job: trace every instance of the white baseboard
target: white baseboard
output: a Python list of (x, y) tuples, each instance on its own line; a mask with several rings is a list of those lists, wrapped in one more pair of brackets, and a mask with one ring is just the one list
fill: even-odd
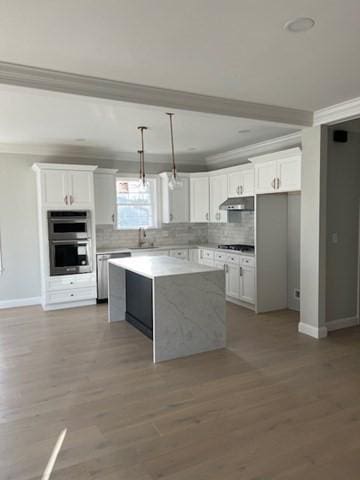
[(41, 297), (27, 297), (29, 298), (14, 299), (10, 300), (0, 301), (0, 309), (6, 309), (11, 308), (28, 306), (35, 305), (40, 305), (41, 303)]
[(359, 318), (355, 316), (353, 317), (349, 317), (340, 319), (336, 319), (328, 322), (326, 324), (328, 331), (334, 331), (340, 329), (347, 328), (360, 325), (359, 324)]
[(96, 303), (96, 299), (93, 299), (89, 300), (85, 300), (73, 302), (68, 302), (52, 304), (42, 304), (43, 310), (47, 311), (65, 309), (81, 307), (86, 306), (95, 305)]
[(255, 310), (255, 306), (252, 304), (248, 304), (250, 303), (243, 302), (230, 296), (226, 296), (226, 301), (243, 307), (253, 311)]
[(327, 327), (315, 327), (311, 325), (304, 323), (299, 322), (298, 329), (299, 332), (310, 336), (317, 339), (324, 338), (327, 336)]

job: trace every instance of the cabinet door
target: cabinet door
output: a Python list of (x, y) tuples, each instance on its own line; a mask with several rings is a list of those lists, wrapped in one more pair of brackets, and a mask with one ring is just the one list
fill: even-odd
[(238, 265), (232, 264), (227, 264), (226, 269), (226, 294), (234, 298), (239, 298), (240, 288), (240, 268)]
[(189, 222), (189, 179), (184, 177), (179, 176), (182, 182), (182, 187), (174, 190), (169, 190), (169, 223), (185, 223)]
[(179, 249), (177, 250), (170, 250), (170, 256), (173, 257), (184, 260), (188, 260), (188, 249)]
[(250, 169), (248, 170), (244, 170), (242, 173), (242, 180), (241, 187), (242, 185), (241, 192), (241, 196), (250, 196), (254, 195), (254, 169)]
[(223, 211), (219, 209), (220, 204), (224, 202), (228, 196), (227, 181), (227, 175), (223, 174), (224, 175), (219, 175), (210, 177), (210, 222), (221, 222), (225, 223), (227, 220), (227, 211)]
[(301, 189), (301, 156), (293, 156), (295, 157), (286, 158), (278, 160), (278, 192), (298, 191), (302, 190)]
[(271, 193), (275, 192), (275, 184), (277, 173), (277, 161), (268, 161), (261, 163), (255, 165), (255, 193), (259, 194), (264, 193)]
[(68, 178), (70, 201), (72, 207), (91, 208), (93, 203), (93, 172), (74, 171), (70, 171), (68, 174)]
[(200, 250), (196, 248), (193, 248), (189, 249), (189, 258), (190, 262), (196, 263), (200, 263), (199, 260), (199, 258)]
[(235, 197), (239, 197), (241, 194), (241, 188), (243, 181), (243, 176), (242, 172), (234, 172), (229, 174), (228, 175), (228, 196), (232, 198)]
[(190, 180), (190, 195), (191, 217), (191, 222), (209, 222), (209, 178), (204, 176), (205, 177), (192, 177)]
[(240, 269), (240, 300), (253, 304), (255, 303), (255, 267), (241, 266)]
[(94, 176), (95, 208), (95, 217), (97, 225), (110, 225), (115, 223), (115, 202), (116, 198), (115, 187), (115, 176), (111, 174), (100, 174), (95, 173)]
[(52, 170), (46, 171), (46, 170), (41, 173), (41, 178), (43, 202), (44, 206), (51, 208), (58, 207), (65, 209), (70, 203), (70, 199), (68, 193), (67, 172), (60, 170)]

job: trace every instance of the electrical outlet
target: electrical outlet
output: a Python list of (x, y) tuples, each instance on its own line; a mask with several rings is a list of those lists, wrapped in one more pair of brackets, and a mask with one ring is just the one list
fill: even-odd
[(300, 289), (294, 289), (294, 298), (296, 299), (300, 299)]

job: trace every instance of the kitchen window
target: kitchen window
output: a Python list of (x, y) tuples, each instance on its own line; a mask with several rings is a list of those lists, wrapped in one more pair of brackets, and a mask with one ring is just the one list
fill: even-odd
[(141, 187), (137, 178), (116, 178), (116, 195), (117, 217), (117, 229), (124, 229), (153, 228), (158, 228), (158, 221), (157, 180), (154, 178), (147, 178), (147, 185), (145, 189)]

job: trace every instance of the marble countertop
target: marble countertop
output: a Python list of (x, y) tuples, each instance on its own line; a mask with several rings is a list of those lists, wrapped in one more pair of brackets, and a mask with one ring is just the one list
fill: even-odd
[(139, 257), (129, 257), (109, 260), (109, 263), (122, 268), (152, 279), (158, 277), (190, 274), (197, 273), (203, 273), (222, 270), (221, 269), (200, 264), (193, 263), (179, 259), (167, 256), (157, 256), (153, 257), (147, 256)]
[(116, 248), (114, 247), (97, 249), (97, 254), (122, 253), (142, 252), (153, 251), (158, 251), (180, 249), (188, 249), (195, 248), (193, 249), (201, 248), (213, 250), (245, 256), (249, 256), (254, 257), (256, 253), (246, 252), (242, 252), (226, 249), (221, 249), (217, 247), (217, 244), (200, 244), (192, 245), (186, 244), (188, 245), (166, 245), (150, 247), (136, 248), (132, 248), (120, 247)]

